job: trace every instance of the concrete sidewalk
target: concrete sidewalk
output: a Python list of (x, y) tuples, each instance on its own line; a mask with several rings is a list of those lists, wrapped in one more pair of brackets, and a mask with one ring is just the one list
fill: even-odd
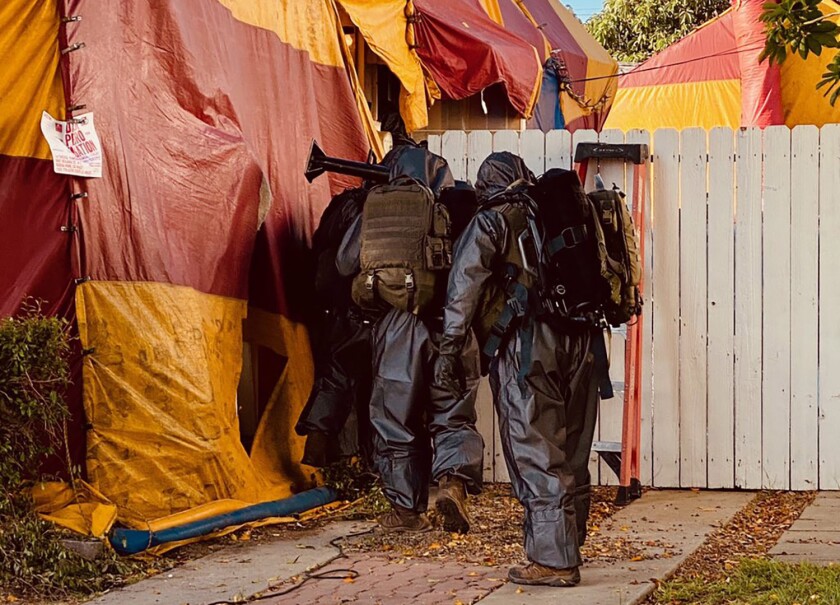
[(628, 605), (639, 602), (656, 587), (653, 580), (665, 579), (716, 528), (728, 520), (754, 496), (750, 493), (736, 492), (651, 491), (606, 521), (598, 533), (598, 542), (607, 545), (619, 541), (632, 544), (638, 555), (632, 560), (609, 562), (599, 559), (584, 566), (582, 584), (574, 589), (521, 587), (505, 583), (507, 568), (483, 566), (443, 559), (403, 556), (396, 552), (351, 553), (331, 562), (340, 552), (329, 541), (371, 528), (371, 523), (332, 522), (320, 530), (302, 533), (288, 540), (250, 545), (216, 553), (91, 601), (98, 605), (200, 605), (227, 600), (238, 602), (254, 594), (282, 590), (292, 585), (283, 581), (330, 562), (318, 571), (330, 577), (310, 580), (288, 594), (260, 601), (276, 605), (302, 603), (310, 605), (418, 603), (424, 605), (462, 605), (479, 602), (483, 605), (536, 605), (561, 602), (565, 605)]
[(826, 565), (832, 563), (840, 563), (840, 492), (819, 492), (812, 504), (808, 506), (793, 524), (782, 536), (777, 544), (771, 549), (770, 554), (777, 560), (789, 563), (811, 562), (820, 565)]
[(654, 580), (661, 581), (669, 577), (686, 558), (703, 543), (707, 536), (730, 519), (753, 498), (754, 493), (732, 492), (651, 491), (614, 515), (604, 529), (604, 535), (616, 539), (630, 540), (645, 551), (645, 559), (639, 561), (595, 562), (581, 568), (582, 583), (574, 588), (557, 588), (518, 586), (508, 583), (481, 601), (481, 605), (544, 605), (561, 603), (565, 605), (631, 605), (642, 602), (655, 588)]
[(99, 597), (89, 602), (98, 605), (201, 605), (221, 600), (237, 601), (267, 589), (287, 579), (300, 574), (313, 567), (322, 565), (340, 553), (338, 549), (330, 545), (331, 540), (369, 529), (374, 524), (358, 522), (335, 522), (318, 531), (304, 532), (293, 540), (248, 545), (234, 550), (225, 550), (186, 563), (176, 568)]

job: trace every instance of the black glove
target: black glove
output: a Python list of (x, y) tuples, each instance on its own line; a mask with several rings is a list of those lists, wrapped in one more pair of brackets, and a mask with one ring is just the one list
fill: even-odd
[(452, 354), (440, 354), (435, 362), (434, 373), (435, 384), (446, 390), (455, 397), (460, 397), (465, 389), (464, 385), (465, 381), (463, 369), (460, 358), (456, 355)]

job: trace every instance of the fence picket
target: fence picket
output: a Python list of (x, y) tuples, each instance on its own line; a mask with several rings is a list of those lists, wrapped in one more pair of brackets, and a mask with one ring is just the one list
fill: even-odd
[(760, 129), (740, 130), (737, 136), (736, 183), (735, 344), (735, 400), (738, 406), (735, 419), (736, 431), (736, 487), (759, 487), (762, 481), (761, 421), (762, 415), (762, 299), (761, 292), (762, 266), (761, 251), (762, 138)]
[(572, 152), (571, 143), (572, 137), (570, 132), (565, 130), (553, 130), (545, 134), (545, 150), (546, 154), (545, 165), (545, 170), (555, 167), (559, 168), (570, 169), (572, 165)]
[(679, 367), (680, 455), (680, 487), (705, 487), (707, 483), (707, 442), (706, 438), (707, 422), (706, 374), (707, 370), (706, 344), (707, 328), (707, 267), (706, 244), (707, 235), (706, 162), (707, 143), (705, 129), (689, 129), (681, 132), (680, 161), (680, 304)]
[(519, 133), (515, 131), (505, 130), (498, 130), (493, 135), (493, 151), (508, 151), (519, 156), (520, 153), (519, 146)]
[[(569, 139), (570, 145), (568, 149), (568, 164), (560, 167), (569, 168), (573, 168), (573, 161), (574, 153), (578, 143), (585, 142), (595, 142), (598, 138), (598, 134), (593, 130), (578, 130), (573, 133)], [(601, 484), (615, 476), (610, 469), (601, 474), (600, 469), (600, 458), (598, 454), (593, 452), (590, 456), (590, 460), (589, 467), (593, 483)], [(584, 186), (586, 191), (590, 191), (593, 187), (594, 180), (594, 170), (589, 170), (585, 185)], [(594, 431), (595, 438), (599, 440), (601, 419), (599, 415), (596, 421), (596, 425)], [(566, 155), (558, 155), (558, 161), (566, 161)]]
[(707, 463), (708, 488), (734, 488), (734, 418), (735, 414), (734, 381), (734, 198), (735, 155), (733, 132), (727, 128), (715, 128), (709, 134), (708, 262), (708, 285), (707, 298), (708, 320), (707, 355), (708, 444)]
[(820, 241), (819, 246), (820, 270), (819, 363), (820, 367), (819, 380), (819, 489), (840, 489), (840, 452), (838, 448), (840, 429), (840, 342), (840, 314), (836, 311), (840, 298), (840, 281), (837, 274), (837, 260), (840, 256), (840, 167), (840, 125), (833, 124), (822, 127), (820, 138)]
[(763, 272), (763, 317), (762, 430), (762, 487), (770, 489), (788, 489), (790, 481), (789, 473), (790, 415), (790, 266), (790, 220), (791, 216), (790, 183), (790, 130), (783, 125), (764, 129), (764, 169)]
[(443, 133), (441, 141), (441, 154), (447, 161), (454, 178), (462, 180), (466, 178), (467, 172), (467, 136), (465, 132), (459, 131), (447, 131)]
[(468, 133), (467, 138), (467, 147), (468, 151), (467, 160), (467, 180), (474, 185), (476, 181), (478, 170), (481, 164), (492, 151), (492, 134), (490, 131), (482, 130)]
[(791, 380), (790, 403), (790, 464), (791, 490), (817, 489), (818, 432), (818, 397), (817, 388), (819, 376), (818, 343), (818, 315), (819, 237), (814, 235), (820, 233), (819, 208), (819, 130), (814, 126), (801, 126), (793, 129), (791, 147), (791, 191), (795, 196), (795, 206), (790, 209), (790, 266), (791, 270), (790, 329)]
[(436, 134), (432, 134), (427, 137), (427, 143), (429, 151), (437, 155), (441, 155), (441, 135)]
[(653, 310), (655, 318), (653, 329), (654, 353), (660, 362), (654, 361), (654, 399), (653, 466), (652, 483), (657, 486), (679, 486), (680, 439), (679, 410), (679, 250), (679, 137), (677, 131), (665, 129), (654, 132), (653, 197), (653, 230), (662, 236), (654, 236), (653, 244), (654, 268), (654, 287)]
[(545, 136), (543, 132), (539, 130), (526, 130), (520, 133), (520, 144), (521, 156), (530, 170), (538, 177), (546, 170), (545, 143)]

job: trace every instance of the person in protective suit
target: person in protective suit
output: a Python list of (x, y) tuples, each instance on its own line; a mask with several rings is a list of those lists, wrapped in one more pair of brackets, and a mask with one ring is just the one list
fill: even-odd
[[(361, 214), (368, 186), (346, 190), (334, 197), (325, 211), (314, 235), (312, 248), (315, 259), (315, 289), (318, 317), (312, 326), (315, 379), (311, 393), (295, 427), (297, 434), (307, 437), (302, 462), (313, 467), (324, 467), (337, 461), (343, 453), (351, 454), (358, 450), (366, 460), (370, 455), (367, 405), (370, 393), (370, 322), (352, 301), (350, 295), (351, 281), (337, 272), (335, 265), (336, 254), (346, 232)], [(344, 426), (355, 409), (357, 415), (354, 426), (343, 432)], [(346, 451), (342, 452), (340, 436), (345, 434), (350, 437), (345, 444)]]
[[(475, 402), (480, 371), (478, 350), (474, 340), (468, 336), (463, 339), (461, 373), (462, 383), (458, 394), (452, 394), (434, 381), (434, 370), (442, 324), (442, 310), (447, 280), (442, 279), (433, 311), (420, 316), (390, 307), (372, 328), (373, 374), (370, 417), (374, 432), (374, 463), (382, 480), (384, 493), (393, 508), (378, 520), (382, 528), (389, 531), (419, 532), (431, 530), (431, 524), (426, 515), (431, 478), (439, 483), (436, 505), (447, 531), (467, 532), (470, 527), (466, 504), (467, 494), (479, 493), (482, 486), (483, 439), (476, 429)], [(406, 148), (391, 157), (391, 178), (410, 177), (427, 185), (437, 199), (444, 190), (457, 189), (445, 161), (422, 148)], [(336, 261), (340, 274), (350, 276), (360, 272), (361, 216), (346, 235)]]
[[(515, 583), (571, 586), (579, 583), (580, 547), (584, 542), (589, 508), (590, 481), (588, 464), (597, 411), (598, 389), (590, 348), (597, 333), (594, 328), (574, 329), (558, 324), (545, 314), (537, 277), (531, 272), (539, 258), (538, 250), (525, 251), (528, 236), (534, 238), (527, 219), (534, 214), (533, 202), (522, 193), (535, 180), (521, 159), (506, 152), (490, 154), (478, 171), (476, 189), (480, 208), (455, 246), (444, 315), (444, 328), (435, 373), (437, 382), (459, 393), (462, 380), (459, 361), (472, 326), (479, 337), (483, 362), (488, 366), (503, 450), (514, 492), (525, 508), (524, 543), (529, 565), (511, 568), (508, 578)], [(522, 259), (522, 250), (532, 258)]]
[[(315, 293), (317, 316), (311, 327), (315, 376), (313, 388), (295, 427), (296, 433), (307, 437), (302, 462), (313, 467), (325, 467), (339, 460), (342, 455), (360, 454), (366, 463), (370, 462), (372, 451), (368, 411), (371, 383), (371, 325), (375, 317), (363, 312), (351, 299), (352, 276), (340, 275), (336, 268), (336, 256), (342, 240), (356, 219), (360, 217), (367, 194), (374, 183), (367, 181), (359, 187), (346, 190), (334, 197), (323, 214), (313, 237), (312, 251), (315, 258)], [(388, 167), (399, 153), (398, 148), (419, 146), (408, 135), (399, 112), (395, 109), (383, 121), (383, 131), (392, 132), (395, 146), (381, 162)]]

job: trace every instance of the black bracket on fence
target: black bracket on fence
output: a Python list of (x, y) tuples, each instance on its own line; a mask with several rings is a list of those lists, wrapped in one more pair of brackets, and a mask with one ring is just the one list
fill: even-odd
[(600, 159), (620, 159), (631, 162), (635, 164), (642, 164), (647, 161), (649, 154), (649, 148), (647, 144), (614, 144), (591, 142), (593, 143), (578, 143), (575, 150), (574, 163), (580, 163), (591, 158)]

